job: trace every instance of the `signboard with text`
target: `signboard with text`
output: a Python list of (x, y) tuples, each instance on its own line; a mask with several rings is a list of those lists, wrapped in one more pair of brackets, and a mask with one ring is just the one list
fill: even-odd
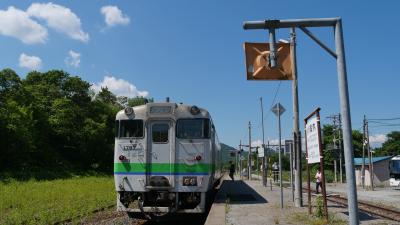
[(258, 157), (261, 158), (265, 156), (265, 150), (262, 146), (258, 151)]
[(307, 158), (308, 164), (319, 163), (320, 161), (320, 151), (318, 126), (318, 122), (316, 117), (309, 119), (306, 124), (306, 140)]

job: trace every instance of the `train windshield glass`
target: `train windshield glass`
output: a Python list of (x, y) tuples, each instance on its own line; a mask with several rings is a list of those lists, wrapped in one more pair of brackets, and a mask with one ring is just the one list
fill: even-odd
[(119, 137), (132, 137), (136, 138), (143, 137), (143, 121), (141, 120), (121, 120), (120, 122)]
[(205, 139), (210, 138), (210, 123), (209, 119), (179, 119), (177, 123), (177, 136), (178, 138), (187, 139)]
[(391, 164), (392, 162), (391, 169), (391, 173), (393, 173), (400, 174), (400, 160), (392, 160)]

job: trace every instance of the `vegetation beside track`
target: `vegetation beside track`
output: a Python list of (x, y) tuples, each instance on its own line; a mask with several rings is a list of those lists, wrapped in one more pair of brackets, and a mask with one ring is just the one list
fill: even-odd
[(308, 215), (308, 213), (304, 212), (300, 213), (295, 213), (291, 216), (291, 220), (295, 223), (294, 224), (314, 225), (343, 225), (347, 224), (347, 222), (343, 220), (338, 218), (334, 215), (330, 215), (329, 217), (329, 221), (327, 222), (325, 219), (325, 218), (318, 217), (314, 215), (312, 216)]
[(39, 181), (35, 180), (23, 181), (10, 180), (6, 182), (0, 182), (0, 215), (0, 224), (51, 224), (68, 219), (81, 217), (89, 214), (93, 211), (97, 209), (115, 204), (115, 193), (113, 176), (87, 176), (85, 177), (75, 177), (67, 179), (60, 179), (49, 181)]

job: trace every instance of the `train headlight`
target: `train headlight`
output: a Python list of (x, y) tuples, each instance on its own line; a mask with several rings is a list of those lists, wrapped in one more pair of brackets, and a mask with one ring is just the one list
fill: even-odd
[(126, 107), (124, 110), (125, 114), (129, 116), (129, 115), (133, 114), (134, 111), (132, 107)]
[(183, 186), (197, 186), (197, 177), (183, 177)]
[(183, 186), (189, 186), (190, 184), (190, 178), (186, 177), (184, 177), (183, 180)]
[(190, 108), (190, 112), (192, 115), (196, 115), (200, 113), (200, 109), (196, 106), (195, 105)]

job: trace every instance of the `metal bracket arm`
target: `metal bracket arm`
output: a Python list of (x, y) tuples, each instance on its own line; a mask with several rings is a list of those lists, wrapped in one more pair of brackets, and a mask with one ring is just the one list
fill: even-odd
[(299, 28), (308, 36), (313, 40), (321, 47), (325, 50), (332, 56), (335, 58), (337, 58), (337, 54), (333, 51), (321, 41), (313, 34), (312, 33), (312, 32), (305, 27), (301, 26)]

